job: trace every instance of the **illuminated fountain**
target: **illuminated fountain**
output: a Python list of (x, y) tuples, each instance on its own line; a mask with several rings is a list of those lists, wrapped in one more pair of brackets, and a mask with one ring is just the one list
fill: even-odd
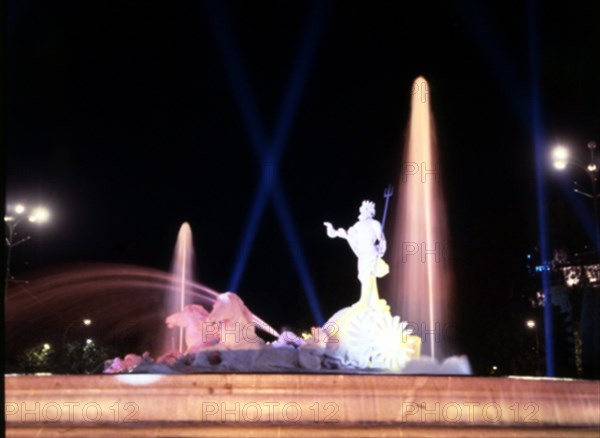
[[(425, 81), (420, 77), (415, 83), (408, 145), (402, 173), (399, 211), (390, 264), (392, 291), (388, 291), (396, 316), (379, 296), (376, 279), (388, 272), (384, 261), (385, 237), (374, 218), (374, 204), (362, 204), (358, 223), (346, 230), (327, 225), (328, 236), (346, 238), (359, 260), (360, 300), (335, 314), (324, 327), (312, 329), (307, 348), (284, 347), (278, 351), (326, 351), (354, 372), (327, 370), (321, 373), (284, 372), (275, 364), (271, 373), (242, 372), (191, 374), (130, 374), (83, 376), (8, 376), (5, 383), (5, 416), (8, 436), (89, 436), (95, 426), (102, 436), (373, 436), (433, 436), (598, 437), (600, 398), (597, 382), (552, 379), (492, 378), (465, 376), (400, 375), (392, 372), (407, 369), (412, 362), (396, 360), (410, 351), (414, 359), (419, 340), (410, 337), (409, 329), (423, 338), (423, 355), (441, 359), (445, 353), (425, 335), (447, 322), (440, 311), (449, 305), (450, 275), (444, 253), (446, 243), (443, 207), (431, 171), (437, 170)], [(56, 275), (7, 300), (7, 321), (14, 335), (23, 325), (14, 319), (29, 306), (33, 295), (41, 307), (57, 301), (67, 310), (74, 298), (83, 301), (100, 289), (99, 310), (114, 317), (113, 325), (134, 315), (137, 323), (149, 315), (140, 307), (151, 291), (173, 290), (171, 282), (175, 276), (177, 301), (168, 311), (193, 314), (195, 319), (209, 323), (231, 321), (228, 310), (234, 308), (246, 324), (250, 319), (242, 303), (226, 293), (222, 294), (190, 281), (190, 271), (168, 274), (128, 267), (109, 266), (95, 271), (77, 270), (68, 275)], [(394, 335), (377, 338), (377, 348), (369, 349), (373, 338), (362, 337), (384, 320)], [(153, 337), (164, 329), (165, 309), (144, 328)], [(244, 356), (257, 362), (260, 353), (275, 350), (260, 346)], [(387, 345), (397, 349), (394, 360), (377, 354)], [(307, 364), (316, 355), (298, 353), (292, 360)], [(189, 226), (183, 226), (179, 238), (191, 245)], [(213, 308), (209, 311), (187, 303), (184, 297)], [(136, 291), (128, 301), (114, 303), (131, 291)], [(184, 351), (180, 331), (178, 353)], [(252, 315), (252, 324), (261, 326), (260, 320)], [(387, 373), (375, 374), (377, 368), (387, 368)], [(188, 351), (193, 346), (193, 338), (185, 344)], [(415, 175), (426, 180), (415, 184)], [(199, 351), (211, 351), (202, 344)], [(33, 311), (25, 317), (38, 317)], [(372, 229), (365, 233), (364, 224)], [(189, 251), (181, 259), (189, 259)]]
[[(167, 303), (167, 310), (169, 314), (183, 311), (186, 303), (187, 292), (187, 284), (193, 280), (193, 275), (194, 257), (191, 228), (187, 222), (181, 225), (178, 235), (172, 263), (172, 289), (171, 293), (166, 295)], [(184, 350), (183, 346), (184, 340), (184, 328), (180, 327), (178, 336), (177, 349), (181, 354)], [(173, 338), (170, 339), (166, 338), (164, 350), (175, 349), (175, 343)]]
[(410, 121), (398, 185), (399, 200), (397, 204), (394, 231), (391, 278), (389, 294), (394, 308), (398, 310), (405, 321), (409, 321), (409, 327), (422, 338), (422, 354), (441, 360), (444, 354), (441, 350), (446, 337), (442, 335), (448, 327), (447, 311), (450, 304), (452, 282), (448, 254), (448, 233), (434, 126), (429, 103), (429, 85), (423, 77), (419, 77), (413, 83)]
[[(347, 230), (334, 228), (329, 222), (325, 223), (329, 237), (346, 239), (358, 259), (358, 275), (361, 285), (361, 298), (355, 305), (337, 312), (328, 322), (335, 332), (333, 342), (329, 344), (331, 354), (342, 358), (343, 364), (365, 368), (381, 368), (401, 372), (443, 372), (449, 374), (470, 374), (470, 367), (465, 357), (445, 358), (442, 348), (447, 330), (446, 312), (450, 303), (451, 281), (448, 253), (448, 237), (444, 201), (442, 194), (434, 130), (429, 103), (429, 86), (424, 78), (420, 77), (413, 82), (410, 120), (399, 182), (400, 194), (395, 217), (391, 268), (382, 260), (388, 245), (381, 225), (375, 218), (375, 204), (365, 200), (360, 209), (359, 221)], [(394, 309), (399, 315), (393, 317), (386, 301), (379, 298), (377, 280), (392, 271), (389, 292)], [(386, 203), (392, 193), (386, 192)], [(438, 369), (438, 361), (446, 365)], [(422, 354), (424, 358), (415, 361)]]
[(358, 368), (371, 368), (398, 371), (402, 371), (410, 360), (419, 357), (420, 349), (420, 338), (411, 335), (411, 331), (406, 329), (406, 322), (401, 322), (399, 316), (392, 316), (385, 300), (379, 298), (377, 279), (388, 274), (390, 268), (383, 259), (387, 245), (381, 224), (375, 218), (375, 203), (364, 200), (359, 210), (358, 221), (347, 230), (341, 228), (335, 229), (331, 223), (324, 222), (329, 238), (341, 238), (347, 240), (358, 261), (358, 276), (361, 286), (360, 300), (352, 306), (340, 310), (328, 320), (323, 328), (329, 335), (327, 341), (327, 353), (338, 360), (343, 367)]

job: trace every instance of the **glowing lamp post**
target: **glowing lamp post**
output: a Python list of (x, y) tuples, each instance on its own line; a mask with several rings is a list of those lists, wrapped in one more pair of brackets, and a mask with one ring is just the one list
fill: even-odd
[(597, 204), (598, 196), (597, 191), (598, 165), (594, 153), (596, 148), (596, 144), (593, 140), (587, 143), (590, 154), (590, 159), (588, 164), (586, 165), (573, 158), (570, 157), (569, 150), (564, 146), (560, 145), (555, 147), (552, 152), (552, 158), (554, 167), (558, 170), (564, 170), (570, 164), (574, 165), (584, 171), (589, 177), (591, 181), (591, 193), (585, 192), (577, 188), (574, 189), (575, 192), (593, 200), (596, 257), (600, 257), (600, 235), (598, 215), (598, 208)]
[(30, 236), (15, 240), (17, 236), (16, 229), (25, 219), (32, 223), (41, 224), (47, 222), (50, 216), (49, 210), (43, 207), (37, 207), (30, 210), (23, 204), (15, 204), (17, 205), (7, 207), (4, 218), (5, 224), (7, 228), (7, 232), (5, 240), (6, 248), (5, 291), (7, 291), (10, 279), (10, 264), (12, 248), (30, 239)]
[(540, 369), (540, 361), (539, 340), (539, 336), (536, 322), (534, 320), (530, 319), (525, 322), (526, 327), (531, 330), (535, 330), (535, 355), (536, 369), (536, 373), (540, 372), (539, 367)]
[(553, 164), (556, 169), (561, 170), (565, 169), (568, 163), (569, 152), (567, 148), (563, 146), (559, 145), (560, 146), (556, 146), (552, 152)]
[(63, 338), (62, 342), (63, 348), (64, 349), (67, 342), (67, 335), (69, 331), (75, 324), (80, 323), (84, 326), (88, 327), (92, 324), (92, 320), (88, 318), (84, 318), (86, 319), (77, 319), (71, 322), (66, 328), (63, 334)]

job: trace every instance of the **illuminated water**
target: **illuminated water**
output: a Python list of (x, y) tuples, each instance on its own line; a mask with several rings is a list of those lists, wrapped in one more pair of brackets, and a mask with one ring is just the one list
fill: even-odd
[(451, 279), (448, 255), (448, 234), (434, 126), (429, 103), (429, 86), (424, 78), (420, 77), (413, 82), (410, 119), (398, 185), (398, 201), (393, 225), (394, 229), (391, 250), (392, 265), (390, 281), (390, 300), (394, 309), (423, 340), (422, 354), (442, 359), (444, 344), (449, 331), (447, 315), (451, 285)]
[[(123, 354), (134, 351), (138, 353), (148, 350), (155, 356), (164, 352), (163, 334), (166, 330), (164, 320), (168, 314), (165, 305), (166, 297), (171, 295), (172, 281), (171, 273), (139, 266), (97, 263), (63, 266), (31, 274), (29, 282), (13, 285), (8, 291), (5, 304), (6, 308), (5, 320), (7, 353), (19, 351), (30, 346), (32, 342), (61, 342), (67, 329), (68, 340), (74, 340), (83, 335), (84, 328), (78, 323), (84, 318), (92, 318), (92, 324), (86, 330), (107, 344), (123, 346)], [(217, 294), (212, 288), (188, 280), (186, 284), (186, 292), (190, 300), (210, 308)]]
[[(171, 293), (166, 295), (166, 305), (165, 309), (167, 315), (182, 311), (186, 303), (188, 303), (187, 293), (188, 285), (194, 278), (194, 254), (191, 229), (189, 223), (183, 222), (178, 233), (171, 269), (172, 278), (171, 283)], [(183, 343), (184, 339), (183, 327), (180, 327), (176, 342), (175, 343), (174, 331), (167, 332), (164, 350), (176, 349), (180, 352), (184, 351)]]
[[(184, 222), (179, 230), (170, 273), (129, 266), (113, 265), (74, 268), (37, 279), (30, 284), (18, 285), (19, 291), (12, 291), (7, 300), (7, 331), (17, 337), (19, 331), (29, 332), (45, 325), (41, 321), (50, 317), (59, 331), (93, 311), (96, 324), (103, 325), (105, 333), (114, 332), (121, 335), (131, 330), (152, 340), (145, 342), (156, 354), (175, 349), (183, 351), (183, 330), (166, 330), (164, 320), (167, 315), (181, 311), (187, 303), (204, 304), (209, 310), (218, 292), (193, 282), (194, 253), (190, 225)], [(393, 222), (394, 236), (390, 246), (392, 268), (389, 281), (390, 301), (395, 311), (422, 340), (422, 353), (441, 360), (447, 352), (443, 351), (449, 324), (447, 317), (451, 285), (446, 218), (433, 123), (429, 102), (429, 87), (424, 78), (414, 80), (409, 128), (397, 191), (399, 200)]]
[[(119, 346), (121, 355), (132, 352), (140, 354), (148, 350), (155, 358), (170, 350), (183, 350), (183, 330), (167, 329), (165, 319), (168, 315), (178, 312), (188, 303), (201, 304), (209, 311), (220, 292), (194, 281), (194, 253), (190, 225), (184, 222), (179, 231), (170, 272), (130, 265), (110, 264), (77, 264), (48, 269), (32, 273), (29, 281), (13, 285), (7, 292), (5, 321), (7, 349), (7, 354), (16, 354), (39, 343), (49, 343), (60, 350), (67, 341), (81, 340), (83, 336), (95, 336), (106, 345)], [(278, 337), (277, 332), (260, 318), (253, 314), (253, 322), (264, 331)], [(81, 326), (83, 319), (89, 319), (93, 322), (87, 327)]]

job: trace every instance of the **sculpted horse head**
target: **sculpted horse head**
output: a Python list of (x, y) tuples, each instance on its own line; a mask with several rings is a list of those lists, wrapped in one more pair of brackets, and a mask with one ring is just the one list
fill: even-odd
[(208, 316), (208, 320), (214, 322), (222, 322), (229, 323), (233, 322), (246, 323), (252, 323), (253, 319), (252, 314), (237, 294), (231, 292), (227, 292), (217, 296), (216, 300), (213, 305), (213, 309)]
[(168, 316), (165, 321), (168, 327), (172, 328), (176, 326), (185, 328), (191, 325), (193, 325), (200, 321), (205, 321), (209, 313), (203, 306), (195, 304), (185, 306), (183, 311), (177, 312)]
[(187, 348), (185, 353), (196, 352), (213, 345), (219, 341), (219, 331), (217, 326), (207, 320), (209, 313), (203, 306), (195, 304), (185, 306), (183, 311), (172, 314), (167, 317), (165, 321), (169, 328), (178, 327), (183, 327), (185, 330), (185, 340)]
[(255, 335), (255, 327), (252, 314), (237, 294), (230, 292), (226, 292), (218, 296), (206, 321), (218, 323), (221, 325), (221, 337), (220, 342), (228, 347), (235, 348), (256, 348), (262, 341)]

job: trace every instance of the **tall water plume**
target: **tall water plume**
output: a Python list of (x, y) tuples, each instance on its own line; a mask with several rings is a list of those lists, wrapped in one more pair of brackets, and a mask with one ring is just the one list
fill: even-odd
[(451, 274), (448, 257), (448, 239), (446, 213), (442, 190), (442, 182), (433, 121), (430, 109), (428, 83), (422, 76), (413, 82), (410, 119), (398, 185), (398, 201), (393, 226), (392, 264), (389, 297), (395, 312), (413, 328), (415, 334), (423, 338), (422, 354), (441, 359), (446, 352), (443, 351), (449, 328), (447, 310), (450, 304)]
[[(194, 275), (193, 269), (194, 261), (194, 254), (191, 229), (188, 223), (184, 222), (181, 226), (178, 235), (173, 257), (171, 269), (172, 278), (170, 288), (170, 292), (167, 296), (167, 301), (166, 305), (167, 315), (182, 311), (187, 302), (188, 290), (193, 283)], [(165, 341), (165, 351), (172, 349), (176, 349), (182, 353), (184, 348), (183, 344), (184, 340), (183, 328), (180, 328), (177, 336), (174, 336), (174, 332), (170, 331), (168, 337)]]

